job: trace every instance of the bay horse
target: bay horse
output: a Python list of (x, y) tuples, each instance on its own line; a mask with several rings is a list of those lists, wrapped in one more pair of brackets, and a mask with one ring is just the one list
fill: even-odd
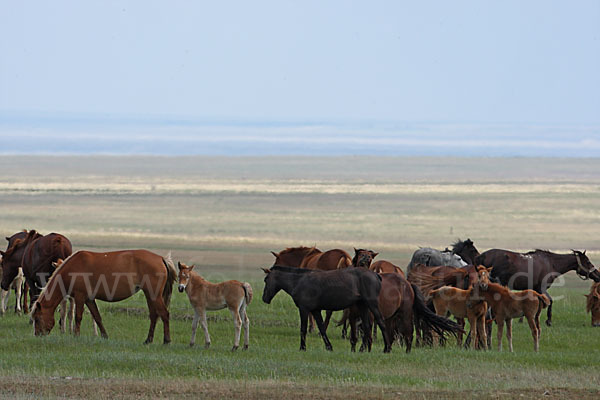
[(491, 249), (478, 256), (476, 262), (487, 267), (493, 267), (491, 277), (499, 280), (501, 284), (515, 290), (532, 289), (547, 296), (550, 301), (547, 312), (546, 325), (552, 326), (552, 299), (548, 292), (554, 280), (560, 276), (570, 271), (574, 271), (585, 280), (590, 278), (596, 282), (600, 282), (600, 272), (590, 261), (584, 252), (574, 250), (569, 254), (558, 254), (543, 250), (536, 250), (525, 253), (520, 253), (499, 249)]
[[(382, 288), (378, 297), (378, 306), (384, 319), (386, 330), (386, 335), (393, 341), (398, 338), (406, 348), (406, 354), (411, 352), (415, 325), (425, 326), (443, 338), (447, 332), (455, 336), (463, 330), (455, 323), (442, 316), (438, 316), (428, 308), (422, 294), (417, 286), (409, 282), (401, 275), (394, 273), (385, 273), (381, 275)], [(337, 324), (341, 325), (348, 321), (351, 327), (351, 350), (354, 351), (357, 340), (357, 322), (360, 315), (356, 307), (352, 307), (344, 313), (343, 319)], [(364, 340), (360, 350), (364, 350)]]
[(534, 343), (534, 351), (538, 352), (539, 346), (539, 340), (541, 331), (539, 317), (542, 309), (550, 304), (550, 300), (545, 294), (541, 294), (536, 291), (529, 289), (518, 292), (510, 291), (507, 287), (494, 283), (489, 283), (486, 288), (475, 286), (470, 298), (474, 301), (479, 301), (484, 300), (492, 310), (497, 326), (498, 351), (502, 351), (502, 337), (504, 324), (506, 323), (507, 330), (506, 334), (510, 352), (513, 352), (512, 335), (512, 319), (524, 316), (528, 321)]
[(65, 297), (71, 297), (75, 300), (76, 313), (74, 335), (79, 335), (82, 316), (85, 303), (99, 328), (103, 338), (108, 338), (95, 299), (110, 302), (116, 302), (129, 298), (140, 290), (144, 292), (149, 311), (150, 326), (145, 345), (153, 341), (156, 322), (158, 317), (162, 319), (164, 330), (164, 343), (168, 344), (170, 340), (168, 308), (172, 291), (172, 285), (178, 275), (169, 254), (166, 258), (146, 250), (124, 250), (100, 253), (86, 251), (79, 251), (66, 259), (55, 271), (32, 307), (31, 315), (36, 336), (49, 334), (55, 324), (54, 311)]
[(324, 271), (276, 266), (269, 269), (263, 268), (265, 285), (262, 298), (268, 305), (279, 291), (283, 290), (291, 296), (299, 310), (301, 326), (301, 336), (300, 351), (306, 350), (305, 342), (307, 329), (308, 315), (313, 314), (326, 348), (329, 352), (333, 350), (331, 343), (328, 338), (321, 314), (321, 310), (344, 310), (354, 305), (358, 306), (363, 325), (368, 333), (363, 338), (363, 344), (367, 349), (371, 340), (369, 311), (373, 314), (376, 322), (382, 330), (385, 344), (384, 352), (391, 352), (391, 345), (378, 305), (378, 298), (382, 285), (380, 276), (363, 268), (348, 268)]
[[(485, 318), (487, 311), (487, 304), (484, 300), (478, 301), (473, 301), (471, 295), (476, 285), (483, 290), (486, 290), (489, 283), (489, 270), (482, 266), (476, 267), (478, 277), (476, 284), (470, 284), (468, 289), (461, 289), (450, 286), (443, 286), (440, 288), (431, 290), (429, 294), (437, 314), (445, 316), (450, 313), (463, 322), (466, 317), (469, 321), (470, 327), (471, 346), (473, 349), (476, 345), (481, 348), (481, 342), (486, 349), (487, 347), (487, 337), (485, 326)], [(457, 340), (458, 346), (462, 346), (462, 334), (458, 333)]]
[(354, 248), (355, 254), (351, 261), (351, 265), (354, 267), (362, 267), (368, 269), (370, 269), (371, 264), (374, 258), (379, 254), (371, 250), (363, 249), (358, 249)]
[(600, 327), (600, 283), (594, 283), (592, 286), (588, 295), (584, 295), (587, 297), (586, 306), (586, 311), (591, 313), (592, 321), (592, 327)]
[(6, 237), (9, 243), (6, 252), (1, 252), (4, 272), (1, 285), (3, 291), (8, 290), (8, 284), (16, 276), (19, 267), (22, 267), (24, 276), (29, 287), (30, 297), (30, 302), (33, 303), (37, 298), (43, 287), (54, 270), (52, 263), (58, 261), (58, 259), (65, 259), (72, 254), (72, 247), (71, 243), (65, 236), (55, 233), (51, 233), (44, 236), (33, 230), (15, 233), (12, 237)]
[(252, 301), (252, 289), (250, 283), (231, 280), (215, 284), (206, 280), (197, 273), (193, 271), (194, 265), (189, 266), (179, 261), (179, 284), (178, 288), (179, 292), (186, 292), (189, 300), (194, 309), (195, 313), (192, 325), (192, 334), (189, 346), (194, 346), (197, 327), (200, 320), (205, 336), (205, 348), (209, 348), (211, 342), (206, 319), (206, 311), (220, 310), (227, 307), (232, 315), (235, 327), (235, 336), (232, 351), (238, 350), (242, 324), (244, 329), (244, 350), (248, 349), (249, 343), (249, 320), (247, 316), (247, 307)]
[[(275, 258), (274, 266), (284, 266), (327, 271), (352, 266), (352, 260), (348, 253), (341, 249), (334, 249), (323, 252), (315, 247), (302, 247), (295, 247), (287, 248), (277, 253), (271, 252)], [(328, 326), (332, 315), (332, 310), (326, 310), (326, 316), (324, 324), (326, 330)], [(311, 313), (309, 316), (309, 332), (314, 331), (315, 322)]]

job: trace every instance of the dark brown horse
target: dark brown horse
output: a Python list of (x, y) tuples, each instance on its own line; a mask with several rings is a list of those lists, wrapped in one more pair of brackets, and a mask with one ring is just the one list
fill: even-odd
[(19, 267), (23, 267), (23, 273), (30, 292), (30, 302), (33, 303), (37, 298), (41, 290), (54, 270), (53, 262), (66, 258), (72, 254), (72, 247), (70, 242), (65, 236), (55, 233), (51, 233), (44, 236), (33, 230), (16, 233), (7, 239), (9, 243), (6, 251), (3, 255), (2, 261), (5, 273), (3, 276), (1, 285), (2, 290), (6, 290), (7, 286), (17, 273)]
[(74, 335), (79, 335), (84, 306), (86, 304), (105, 339), (107, 337), (95, 299), (110, 302), (117, 302), (128, 298), (140, 290), (144, 292), (149, 310), (150, 326), (145, 344), (153, 341), (155, 327), (158, 316), (162, 319), (164, 330), (164, 344), (170, 343), (169, 318), (168, 308), (173, 284), (178, 275), (169, 254), (166, 258), (145, 250), (125, 250), (102, 253), (79, 251), (68, 258), (58, 267), (32, 308), (31, 316), (34, 324), (34, 332), (36, 336), (49, 334), (54, 325), (54, 311), (66, 296), (71, 297), (75, 300), (76, 310)]
[(493, 267), (491, 275), (503, 285), (516, 290), (532, 289), (547, 296), (551, 300), (548, 307), (546, 324), (551, 327), (552, 309), (552, 300), (548, 290), (554, 281), (560, 276), (570, 271), (574, 271), (584, 279), (592, 279), (596, 282), (600, 282), (600, 273), (583, 252), (574, 250), (569, 254), (557, 254), (544, 250), (537, 250), (526, 253), (520, 253), (499, 249), (491, 249), (477, 257), (476, 262), (487, 267)]
[(351, 265), (354, 267), (362, 267), (368, 269), (370, 269), (371, 264), (374, 258), (379, 254), (371, 250), (363, 249), (358, 249), (354, 248), (355, 254), (351, 261)]
[[(381, 289), (378, 299), (378, 306), (385, 323), (386, 331), (384, 335), (392, 340), (399, 339), (406, 349), (407, 354), (411, 351), (413, 339), (414, 325), (424, 326), (442, 337), (449, 333), (455, 336), (462, 332), (462, 328), (446, 318), (437, 315), (428, 308), (420, 291), (416, 285), (410, 283), (402, 276), (396, 273), (385, 273), (381, 275)], [(355, 306), (344, 312), (344, 318), (338, 323), (343, 325), (347, 319), (350, 323), (351, 335), (351, 348), (353, 352), (357, 341), (357, 325), (359, 314)], [(365, 327), (361, 324), (363, 335), (365, 334)], [(364, 340), (360, 351), (365, 345)]]
[(376, 322), (384, 333), (384, 352), (390, 352), (391, 346), (378, 305), (378, 299), (382, 286), (380, 276), (363, 268), (348, 268), (324, 271), (275, 266), (270, 269), (262, 269), (265, 273), (263, 297), (263, 301), (268, 304), (279, 291), (283, 290), (291, 296), (299, 310), (301, 323), (301, 339), (300, 350), (306, 350), (305, 340), (307, 329), (308, 315), (312, 313), (314, 317), (327, 350), (332, 350), (321, 315), (321, 310), (342, 310), (357, 305), (363, 324), (368, 332), (363, 338), (363, 344), (365, 348), (370, 348), (370, 324), (369, 311), (373, 314)]
[[(277, 253), (271, 252), (275, 257), (275, 262), (273, 265), (303, 268), (314, 270), (322, 270), (327, 271), (341, 268), (345, 268), (352, 265), (352, 260), (346, 251), (339, 249), (334, 249), (323, 252), (315, 247), (294, 247), (285, 249)], [(328, 326), (332, 315), (332, 310), (326, 310), (326, 316), (324, 324), (326, 330)], [(314, 329), (315, 322), (311, 314), (309, 317), (309, 330), (311, 333)]]

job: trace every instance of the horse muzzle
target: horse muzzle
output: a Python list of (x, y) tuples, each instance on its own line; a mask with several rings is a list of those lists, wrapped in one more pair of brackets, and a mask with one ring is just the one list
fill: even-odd
[(185, 285), (181, 284), (178, 287), (179, 292), (183, 293), (186, 287)]

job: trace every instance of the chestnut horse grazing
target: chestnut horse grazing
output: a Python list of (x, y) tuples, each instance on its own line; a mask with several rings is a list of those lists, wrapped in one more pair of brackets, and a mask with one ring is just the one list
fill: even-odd
[(512, 319), (524, 316), (527, 320), (534, 340), (534, 350), (538, 352), (539, 346), (539, 339), (541, 331), (539, 317), (542, 310), (550, 304), (548, 297), (533, 290), (526, 290), (519, 292), (514, 292), (501, 285), (493, 283), (489, 283), (486, 289), (482, 287), (474, 286), (470, 296), (473, 301), (486, 301), (491, 308), (498, 327), (497, 337), (498, 341), (498, 351), (502, 351), (502, 335), (505, 322), (507, 326), (507, 331), (506, 335), (508, 340), (510, 353), (513, 351), (512, 338)]
[(211, 341), (207, 326), (206, 311), (220, 310), (227, 307), (232, 315), (235, 327), (235, 337), (232, 351), (238, 350), (242, 324), (244, 329), (244, 350), (248, 349), (249, 343), (249, 320), (247, 316), (247, 307), (252, 301), (252, 289), (250, 283), (231, 280), (215, 284), (207, 281), (198, 274), (192, 271), (195, 266), (188, 266), (182, 263), (178, 263), (179, 271), (179, 292), (185, 291), (195, 311), (192, 327), (190, 346), (194, 346), (197, 327), (200, 320), (205, 336), (205, 348), (209, 348)]
[(318, 271), (296, 268), (275, 266), (270, 269), (262, 269), (265, 273), (265, 285), (262, 298), (265, 303), (269, 304), (278, 291), (283, 290), (291, 296), (299, 310), (301, 323), (301, 339), (300, 350), (306, 350), (305, 340), (309, 313), (314, 317), (327, 350), (332, 352), (332, 346), (327, 336), (320, 310), (342, 310), (357, 305), (362, 322), (366, 333), (363, 338), (363, 345), (367, 349), (371, 340), (369, 310), (374, 316), (376, 321), (383, 333), (385, 345), (384, 352), (391, 352), (391, 346), (378, 305), (378, 298), (381, 288), (381, 277), (374, 273), (363, 268), (346, 268), (329, 271)]
[(79, 335), (81, 322), (85, 303), (90, 311), (101, 332), (102, 337), (107, 337), (95, 299), (110, 302), (117, 302), (128, 298), (140, 290), (144, 292), (149, 310), (150, 324), (146, 344), (153, 341), (156, 322), (158, 317), (162, 319), (164, 330), (164, 344), (170, 343), (169, 320), (168, 308), (172, 291), (172, 286), (177, 276), (170, 254), (165, 258), (146, 250), (125, 250), (101, 253), (80, 251), (67, 258), (54, 273), (32, 308), (31, 315), (36, 336), (49, 334), (54, 325), (54, 311), (65, 297), (71, 297), (75, 300), (76, 314), (75, 335)]
[(600, 283), (594, 283), (591, 288), (590, 294), (586, 295), (587, 301), (586, 308), (587, 312), (591, 312), (592, 322), (592, 327), (600, 327)]

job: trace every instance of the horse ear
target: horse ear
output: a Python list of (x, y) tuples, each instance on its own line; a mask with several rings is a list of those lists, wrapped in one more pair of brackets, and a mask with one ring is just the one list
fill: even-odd
[(374, 258), (380, 253), (376, 252), (371, 251), (372, 258)]
[(272, 251), (271, 250), (271, 254), (275, 257), (277, 258), (279, 255), (279, 254)]
[(586, 254), (586, 250), (585, 248), (582, 254), (585, 255)]
[(489, 274), (490, 272), (490, 275), (493, 269), (493, 265), (492, 267), (486, 268)]
[(181, 264), (182, 263), (178, 261), (178, 268), (181, 269), (182, 268)]
[(189, 265), (189, 269), (190, 271), (194, 269), (195, 265), (194, 264), (190, 266)]
[(353, 248), (355, 253), (359, 252), (358, 251), (354, 246)]
[(269, 274), (271, 272), (270, 269), (264, 268), (260, 268), (262, 269), (264, 273)]
[(9, 237), (5, 237), (6, 240), (9, 241), (10, 241), (10, 238)]

